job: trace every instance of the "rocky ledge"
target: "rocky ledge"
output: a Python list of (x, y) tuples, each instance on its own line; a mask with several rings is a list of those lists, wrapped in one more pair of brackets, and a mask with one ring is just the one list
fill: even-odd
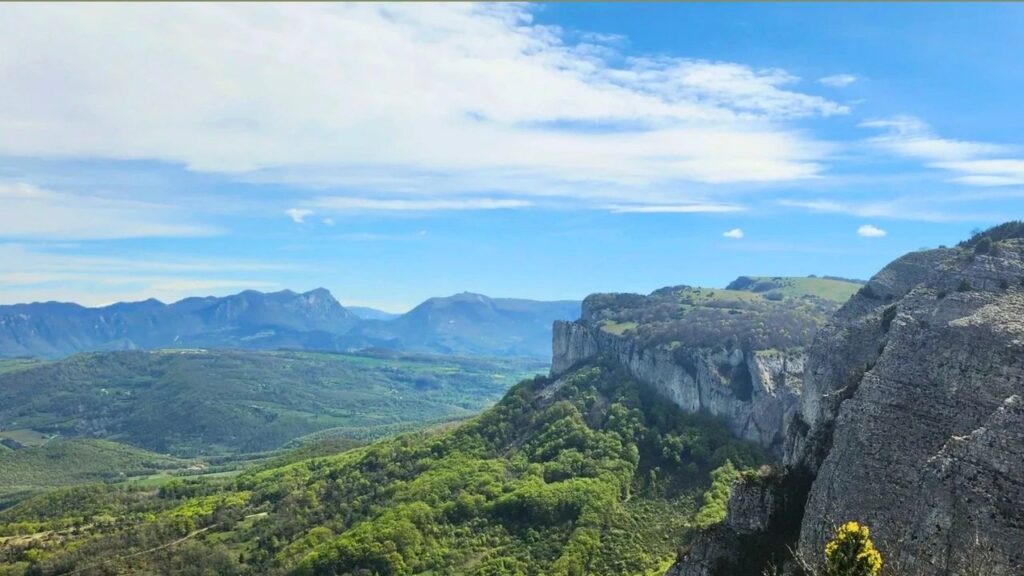
[[(884, 559), (901, 573), (952, 576), (979, 574), (1018, 576), (1024, 566), (1024, 320), (1024, 241), (1020, 237), (1024, 224), (993, 229), (956, 248), (914, 252), (895, 261), (874, 277), (818, 334), (807, 356), (800, 407), (786, 427), (784, 478), (808, 478), (798, 534), (790, 543), (801, 557), (815, 565), (835, 525), (852, 519), (868, 524)], [(747, 507), (748, 489), (740, 485), (731, 497), (729, 520), (705, 534), (669, 574), (760, 576), (768, 562), (726, 569), (721, 558), (736, 561), (753, 557), (739, 543), (786, 531), (761, 510)], [(800, 499), (800, 483), (789, 480), (790, 489), (772, 493)], [(748, 518), (733, 518), (734, 501), (737, 512)], [(775, 556), (787, 547), (780, 543)]]

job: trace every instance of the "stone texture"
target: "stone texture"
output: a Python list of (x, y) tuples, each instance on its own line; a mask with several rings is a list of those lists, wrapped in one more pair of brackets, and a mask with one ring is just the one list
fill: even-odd
[(706, 412), (723, 418), (737, 436), (756, 442), (781, 454), (786, 429), (785, 425), (797, 408), (804, 367), (803, 354), (793, 352), (728, 350), (724, 348), (700, 348), (668, 350), (663, 348), (642, 348), (634, 339), (615, 335), (582, 321), (554, 323), (552, 374), (558, 376), (577, 364), (600, 355), (612, 356), (635, 377), (653, 387), (663, 396), (688, 412)]
[[(819, 332), (807, 358), (800, 407), (786, 429), (785, 455), (786, 475), (812, 477), (800, 525), (798, 551), (805, 559), (818, 560), (835, 524), (853, 519), (867, 523), (884, 557), (904, 575), (954, 576), (1020, 574), (1024, 565), (1024, 369), (1024, 240), (998, 242), (996, 254), (977, 255), (966, 249), (942, 249), (912, 253), (889, 264)], [(738, 544), (740, 536), (769, 535), (779, 529), (755, 508), (746, 520), (734, 518), (700, 538), (690, 557), (677, 564), (672, 573), (699, 576), (715, 575), (706, 558), (738, 558), (751, 552)], [(761, 573), (752, 568), (728, 573), (732, 576)], [(739, 501), (748, 497), (738, 489), (731, 499)]]
[[(1022, 245), (1016, 241), (1003, 243), (999, 256), (973, 256), (957, 250), (937, 250), (908, 256), (891, 264), (869, 284), (875, 292), (895, 295), (888, 305), (859, 296), (833, 321), (834, 330), (824, 330), (812, 350), (800, 414), (807, 424), (807, 438), (831, 438), (831, 445), (818, 450), (807, 448), (816, 442), (804, 442), (802, 452), (787, 456), (792, 464), (817, 469), (801, 531), (800, 549), (810, 558), (825, 545), (835, 524), (852, 519), (868, 523), (882, 553), (899, 557), (904, 565), (936, 574), (960, 574), (950, 555), (976, 533), (999, 551), (997, 563), (1004, 567), (1017, 564), (1024, 537), (1024, 506), (998, 514), (984, 513), (1008, 494), (1019, 493), (1024, 476), (1024, 461), (1007, 464), (1007, 456), (1021, 453), (1020, 437), (1006, 430), (1005, 400), (1024, 393), (1024, 293), (1021, 289)], [(966, 506), (960, 495), (948, 496), (957, 486), (975, 491), (975, 505)], [(993, 418), (1004, 423), (1000, 431), (979, 432)], [(891, 322), (885, 330), (883, 317), (892, 305)], [(870, 348), (873, 341), (879, 342), (872, 360)], [(965, 282), (972, 287), (966, 292), (957, 289)], [(827, 453), (819, 467), (817, 454)], [(939, 492), (948, 495), (942, 506)]]

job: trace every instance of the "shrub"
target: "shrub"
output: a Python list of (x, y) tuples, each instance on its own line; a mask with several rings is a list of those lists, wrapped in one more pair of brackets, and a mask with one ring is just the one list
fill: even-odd
[(957, 288), (957, 292), (967, 292), (972, 290), (972, 286), (967, 279), (962, 279), (959, 284)]
[(858, 291), (859, 295), (869, 299), (877, 300), (881, 298), (875, 291), (870, 284), (866, 284)]
[(741, 473), (734, 466), (731, 461), (727, 460), (724, 464), (712, 472), (712, 485), (705, 493), (703, 497), (703, 504), (696, 517), (697, 524), (704, 528), (723, 521), (726, 516), (727, 506), (733, 484), (739, 479)]
[(971, 238), (959, 244), (959, 246), (975, 247), (986, 239), (990, 242), (996, 242), (1009, 239), (1024, 238), (1024, 221), (1010, 221), (983, 231), (974, 231)]
[(881, 569), (883, 561), (881, 555), (875, 548), (870, 538), (869, 527), (852, 521), (845, 524), (838, 529), (835, 537), (826, 544), (825, 554), (826, 558), (825, 576), (877, 576)]

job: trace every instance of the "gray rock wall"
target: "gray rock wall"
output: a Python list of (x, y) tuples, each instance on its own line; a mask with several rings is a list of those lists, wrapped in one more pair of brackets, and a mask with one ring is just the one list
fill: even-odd
[(810, 356), (800, 416), (808, 423), (806, 435), (795, 434), (789, 445), (797, 449), (786, 457), (793, 464), (816, 469), (801, 532), (800, 549), (811, 558), (823, 548), (835, 524), (850, 520), (867, 522), (882, 553), (912, 569), (938, 575), (965, 574), (963, 555), (977, 544), (992, 548), (990, 574), (1024, 564), (1021, 546), (1024, 541), (1024, 461), (1019, 457), (1024, 450), (1017, 397), (1024, 394), (1024, 299), (1021, 243), (1006, 243), (999, 256), (969, 255), (951, 250), (928, 251), (897, 260), (870, 282), (881, 302), (859, 296), (816, 342)]
[(803, 354), (777, 351), (753, 351), (699, 348), (682, 350), (669, 350), (661, 348), (640, 348), (632, 338), (617, 336), (582, 322), (556, 322), (553, 333), (552, 375), (558, 376), (577, 364), (602, 354), (612, 356), (635, 377), (653, 387), (663, 396), (690, 413), (705, 412), (723, 418), (737, 436), (756, 442), (781, 454), (787, 423), (797, 408), (804, 367)]
[[(787, 427), (785, 447), (786, 478), (811, 478), (799, 523), (798, 554), (811, 563), (821, 562), (824, 546), (836, 525), (853, 519), (868, 524), (885, 560), (901, 574), (937, 576), (1013, 575), (1024, 573), (1024, 393), (1024, 240), (999, 242), (996, 254), (974, 254), (967, 250), (944, 249), (912, 253), (889, 264), (819, 332), (807, 358), (800, 407)], [(747, 488), (734, 488), (728, 521), (704, 534), (671, 574), (693, 576), (761, 574), (760, 567), (738, 561), (750, 558), (751, 548), (743, 544), (784, 530), (774, 518), (765, 524), (764, 507), (751, 506)], [(737, 567), (721, 572), (724, 560)], [(786, 493), (798, 497), (801, 489)]]

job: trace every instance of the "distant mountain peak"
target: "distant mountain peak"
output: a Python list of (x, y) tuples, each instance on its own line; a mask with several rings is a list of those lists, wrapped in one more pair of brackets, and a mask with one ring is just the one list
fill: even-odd
[(327, 288), (319, 287), (308, 291), (302, 294), (304, 296), (314, 296), (335, 299), (331, 292)]

